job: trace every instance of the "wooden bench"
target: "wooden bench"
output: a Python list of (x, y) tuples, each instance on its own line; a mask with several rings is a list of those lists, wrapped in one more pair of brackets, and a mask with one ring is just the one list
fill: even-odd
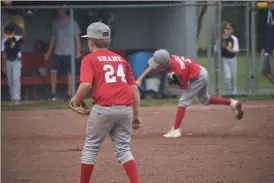
[[(21, 85), (27, 85), (31, 87), (31, 96), (32, 100), (36, 100), (37, 98), (37, 86), (40, 85), (50, 84), (50, 61), (46, 61), (44, 58), (44, 53), (34, 52), (23, 52), (22, 55), (22, 70)], [(36, 71), (40, 68), (46, 68), (48, 71), (48, 76), (23, 76), (27, 73), (31, 73), (31, 72), (36, 70)], [(58, 75), (57, 78), (57, 83), (62, 84), (66, 84), (67, 82), (67, 76), (62, 76)], [(6, 79), (2, 77), (1, 80), (1, 85), (3, 86), (8, 85), (7, 77)], [(79, 83), (79, 76), (76, 76), (76, 82)]]

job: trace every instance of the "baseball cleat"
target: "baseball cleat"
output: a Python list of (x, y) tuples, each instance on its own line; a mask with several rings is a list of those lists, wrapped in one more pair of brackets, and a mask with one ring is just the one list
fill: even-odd
[(181, 136), (181, 133), (179, 128), (175, 130), (174, 129), (173, 127), (169, 132), (163, 135), (164, 137), (169, 138), (176, 138)]
[(236, 118), (239, 120), (243, 118), (244, 112), (242, 110), (242, 104), (237, 100), (231, 99), (231, 105), (230, 103), (231, 108), (235, 110), (236, 114)]

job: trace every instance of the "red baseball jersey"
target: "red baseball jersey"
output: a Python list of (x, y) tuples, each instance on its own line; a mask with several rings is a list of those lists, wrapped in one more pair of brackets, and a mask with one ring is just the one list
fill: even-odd
[(98, 104), (103, 106), (122, 105), (129, 105), (133, 103), (133, 99), (132, 92), (130, 86), (136, 84), (131, 68), (127, 61), (117, 54), (111, 51), (107, 50), (99, 50), (88, 55), (84, 57), (81, 63), (80, 80), (81, 83), (90, 83), (92, 86), (91, 91), (93, 99), (93, 104)]
[(171, 66), (172, 67), (168, 69), (168, 72), (174, 72), (178, 74), (183, 84), (181, 87), (182, 88), (187, 88), (188, 86), (189, 81), (194, 80), (198, 78), (200, 73), (200, 65), (193, 61), (182, 56), (180, 56), (172, 55), (170, 58)]

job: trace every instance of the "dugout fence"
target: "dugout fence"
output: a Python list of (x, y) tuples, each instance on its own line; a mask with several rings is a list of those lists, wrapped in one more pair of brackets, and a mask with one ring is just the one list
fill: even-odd
[[(179, 2), (167, 4), (141, 4), (119, 5), (69, 5), (65, 6), (68, 12), (71, 28), (75, 19), (81, 31), (81, 35), (85, 34), (87, 26), (91, 23), (97, 21), (102, 21), (107, 24), (112, 28), (113, 33), (111, 49), (122, 55), (126, 58), (129, 53), (141, 51), (152, 51), (156, 49), (163, 48), (167, 49), (173, 54), (183, 55), (195, 60), (207, 68), (210, 74), (211, 81), (209, 91), (213, 94), (220, 95), (224, 94), (224, 82), (220, 48), (221, 38), (221, 25), (223, 21), (228, 21), (232, 23), (235, 31), (235, 35), (238, 37), (241, 51), (238, 57), (238, 62), (237, 85), (239, 94), (252, 95), (256, 95), (262, 93), (268, 93), (271, 84), (260, 75), (260, 59), (258, 53), (258, 32), (257, 27), (258, 21), (254, 2), (243, 2), (225, 3), (212, 1), (190, 2), (177, 1)], [(45, 50), (48, 45), (52, 24), (57, 16), (57, 10), (65, 7), (60, 5), (42, 6), (28, 6), (1, 6), (2, 28), (12, 15), (19, 14), (24, 17), (26, 25), (26, 39), (22, 47), (23, 55), (23, 73), (22, 78), (26, 78), (22, 84), (22, 98), (25, 100), (45, 100), (50, 90), (50, 86), (49, 79), (45, 79), (49, 74), (50, 62), (43, 59)], [(80, 60), (76, 60), (75, 55), (71, 58), (73, 81), (72, 83), (73, 87), (72, 94), (76, 91), (78, 84), (79, 76)], [(57, 93), (62, 99), (62, 94), (66, 92), (66, 75), (61, 71)], [(4, 76), (2, 76), (1, 93), (3, 101), (9, 99), (7, 83)], [(88, 53), (87, 46), (85, 40), (81, 39), (81, 47), (83, 56)], [(180, 91), (175, 90), (174, 93), (180, 94)], [(74, 53), (75, 47), (71, 50), (72, 55)], [(40, 48), (42, 44), (45, 48)], [(40, 78), (36, 80), (30, 78)], [(41, 80), (41, 76), (45, 78)]]

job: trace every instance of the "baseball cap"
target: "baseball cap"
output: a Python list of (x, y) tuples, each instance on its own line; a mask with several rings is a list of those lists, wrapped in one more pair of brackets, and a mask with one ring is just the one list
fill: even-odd
[(4, 37), (7, 38), (12, 38), (14, 36), (15, 30), (15, 25), (10, 23), (10, 24), (7, 25), (4, 29)]
[(148, 60), (148, 64), (152, 67), (155, 68), (159, 66), (160, 65), (169, 63), (170, 57), (170, 55), (168, 51), (164, 49), (160, 49), (156, 51), (153, 55), (153, 57)]
[(80, 37), (87, 38), (91, 38), (98, 39), (109, 40), (110, 38), (111, 32), (109, 26), (108, 26), (105, 24), (101, 22), (95, 22), (91, 24), (90, 24), (87, 29), (87, 34), (83, 36)]

